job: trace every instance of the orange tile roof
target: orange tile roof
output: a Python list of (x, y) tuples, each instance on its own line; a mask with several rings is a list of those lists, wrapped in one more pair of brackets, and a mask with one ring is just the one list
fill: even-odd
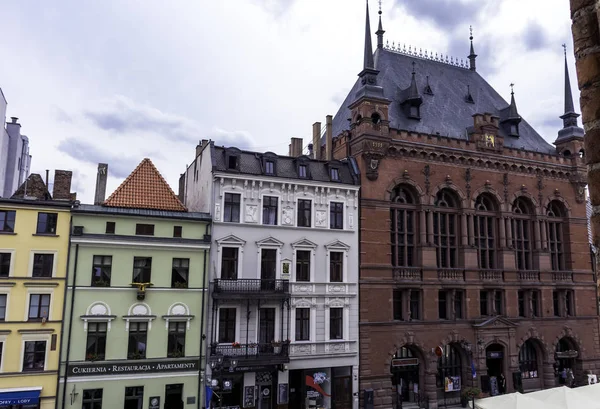
[(110, 196), (102, 205), (109, 207), (116, 207), (142, 209), (149, 209), (171, 211), (187, 211), (186, 207), (180, 201), (168, 184), (153, 164), (150, 159), (145, 158), (136, 168)]

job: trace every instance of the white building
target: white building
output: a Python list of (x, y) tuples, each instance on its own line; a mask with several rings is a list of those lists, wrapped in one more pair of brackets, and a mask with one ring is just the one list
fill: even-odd
[(26, 135), (21, 135), (21, 126), (18, 122), (18, 118), (12, 116), (10, 122), (6, 122), (6, 118), (7, 102), (1, 89), (0, 90), (0, 119), (7, 125), (0, 127), (0, 197), (10, 197), (25, 180), (28, 176), (30, 171), (31, 157), (29, 154), (29, 141)]
[[(282, 405), (295, 409), (318, 407), (341, 409), (358, 408), (358, 342), (358, 207), (359, 191), (356, 162), (350, 161), (318, 161), (305, 156), (291, 157), (214, 146), (213, 142), (203, 141), (196, 151), (196, 158), (188, 167), (180, 182), (182, 200), (190, 210), (212, 213), (213, 218), (211, 260), (211, 309), (207, 330), (209, 354), (207, 371), (223, 406), (269, 409)], [(221, 394), (222, 386), (232, 390)]]

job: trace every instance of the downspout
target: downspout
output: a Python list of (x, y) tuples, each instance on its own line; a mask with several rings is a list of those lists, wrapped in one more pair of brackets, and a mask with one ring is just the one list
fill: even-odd
[[(200, 409), (202, 408), (202, 391), (203, 387), (202, 368), (203, 370), (202, 363), (203, 363), (202, 358), (204, 339), (203, 340), (204, 330), (204, 324), (205, 306), (208, 294), (209, 286), (206, 286), (207, 260), (207, 251), (205, 248), (204, 253), (204, 260), (203, 283), (203, 288), (207, 291), (203, 291), (203, 297), (201, 311), (200, 334), (200, 353), (199, 351), (200, 364), (198, 382), (198, 397), (197, 408)], [(207, 223), (205, 231), (205, 237), (209, 231), (209, 224)], [(206, 376), (206, 371), (204, 366), (205, 378)]]
[[(59, 375), (57, 380), (55, 396), (58, 397), (60, 390), (60, 373), (62, 354), (63, 347), (62, 349), (64, 330), (64, 319), (66, 308), (67, 294), (69, 271), (70, 261), (71, 237), (73, 218), (70, 214), (69, 231), (69, 237), (67, 253), (67, 262), (65, 276), (65, 286), (64, 291), (62, 312), (61, 316), (62, 322), (60, 333), (59, 360), (58, 358), (58, 373)], [(55, 399), (55, 409), (58, 409), (58, 399)], [(65, 373), (66, 375), (67, 369), (65, 364)], [(64, 387), (66, 390), (66, 381)], [(67, 356), (67, 363), (68, 361), (68, 354)]]
[(73, 283), (71, 297), (71, 308), (69, 320), (69, 329), (67, 339), (67, 353), (64, 378), (64, 384), (62, 396), (62, 404), (61, 408), (64, 409), (65, 405), (66, 393), (68, 377), (68, 372), (67, 368), (69, 360), (69, 354), (71, 341), (72, 329), (72, 325), (74, 312), (74, 308), (75, 294), (77, 273), (78, 261), (79, 244), (76, 244), (75, 247), (74, 272), (73, 277)]

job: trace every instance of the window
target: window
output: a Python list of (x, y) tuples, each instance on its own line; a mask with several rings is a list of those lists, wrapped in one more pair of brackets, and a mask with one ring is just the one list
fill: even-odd
[(561, 316), (560, 311), (560, 295), (559, 291), (553, 291), (553, 315), (557, 317), (559, 317)]
[(501, 291), (494, 291), (494, 314), (497, 315), (501, 315), (503, 312), (503, 295)]
[(538, 290), (518, 290), (518, 315), (521, 317), (539, 317), (540, 305), (540, 294)]
[(572, 290), (566, 290), (565, 293), (565, 304), (566, 316), (574, 316), (574, 315), (573, 292)]
[(273, 249), (264, 249), (264, 247), (261, 251), (261, 272), (260, 270), (261, 286), (262, 290), (267, 290), (271, 291), (275, 290), (276, 280), (277, 250)]
[(464, 318), (463, 311), (463, 292), (461, 291), (455, 291), (454, 294), (454, 309), (455, 319), (462, 319)]
[(529, 339), (522, 345), (519, 354), (519, 366), (521, 373), (523, 379), (538, 378), (538, 369), (536, 348), (531, 339)]
[(496, 231), (497, 221), (496, 212), (498, 208), (496, 201), (489, 194), (481, 194), (477, 199), (475, 205), (474, 225), (475, 241), (478, 251), (478, 258), (479, 268), (484, 269), (495, 269), (497, 265), (496, 256), (496, 247), (497, 243), (496, 236)]
[(218, 343), (231, 343), (235, 342), (236, 312), (236, 308), (219, 308), (219, 320)]
[(403, 303), (403, 294), (402, 290), (395, 289), (394, 291), (393, 289), (393, 319), (403, 321), (404, 319), (403, 310), (404, 312)]
[(266, 162), (265, 160), (265, 174), (269, 175), (273, 175), (274, 173), (274, 162), (272, 161), (267, 160)]
[(330, 171), (330, 177), (332, 181), (339, 181), (339, 170), (336, 168), (331, 168)]
[(147, 334), (147, 322), (130, 322), (129, 325), (128, 353), (128, 359), (142, 359), (146, 358)]
[(524, 317), (526, 316), (525, 307), (525, 291), (519, 289), (518, 294), (518, 316), (520, 317)]
[(298, 200), (297, 221), (297, 225), (300, 227), (311, 227), (312, 201), (310, 200), (300, 199)]
[(533, 235), (532, 230), (531, 216), (533, 213), (532, 209), (533, 207), (529, 201), (523, 197), (518, 197), (513, 204), (513, 215), (512, 230), (513, 244), (515, 249), (517, 265), (518, 270), (532, 270), (533, 266), (532, 247), (532, 239)]
[(298, 168), (298, 176), (301, 178), (307, 178), (307, 166), (305, 165), (299, 165)]
[(95, 287), (106, 287), (110, 286), (111, 281), (112, 261), (112, 256), (93, 255), (92, 280), (91, 285)]
[(536, 290), (535, 290), (531, 292), (531, 307), (532, 317), (540, 317), (539, 310), (540, 312), (540, 304), (539, 306), (540, 300), (540, 292)]
[(434, 244), (436, 248), (437, 268), (456, 268), (458, 264), (458, 236), (459, 236), (457, 223), (458, 217), (458, 200), (453, 192), (448, 189), (442, 189), (437, 193), (435, 203), (436, 208), (433, 215), (434, 229)]
[(58, 213), (49, 213), (39, 212), (38, 215), (36, 234), (51, 234), (53, 235), (56, 234), (57, 221)]
[(151, 282), (151, 273), (152, 257), (134, 257), (133, 278), (133, 283), (146, 283)]
[(415, 197), (410, 189), (403, 186), (397, 186), (392, 193), (390, 214), (391, 212), (391, 243), (392, 265), (395, 267), (410, 267), (414, 266), (414, 262), (416, 231), (415, 219), (416, 215), (416, 206)]
[(295, 341), (310, 341), (310, 308), (296, 308), (295, 335)]
[(29, 309), (28, 316), (28, 320), (40, 320), (44, 318), (48, 319), (49, 315), (50, 299), (50, 294), (31, 294), (30, 297)]
[(82, 405), (82, 409), (102, 409), (102, 405), (103, 389), (83, 389)]
[(266, 225), (277, 225), (278, 202), (278, 198), (269, 196), (263, 196), (263, 214), (262, 223)]
[(116, 226), (115, 222), (112, 222), (108, 221), (107, 223), (106, 221), (105, 233), (108, 234), (115, 234), (115, 226)]
[(463, 294), (461, 290), (440, 290), (438, 293), (438, 303), (439, 319), (449, 320), (456, 319), (463, 319)]
[(344, 229), (343, 220), (344, 214), (343, 207), (343, 203), (339, 202), (330, 202), (330, 229)]
[(553, 200), (548, 204), (547, 214), (548, 218), (546, 224), (548, 245), (551, 258), (551, 267), (553, 271), (565, 270), (565, 250), (563, 245), (564, 239), (564, 234), (565, 226), (564, 219), (566, 215), (566, 211), (563, 204), (557, 200)]
[(240, 223), (240, 194), (225, 193), (224, 204), (224, 216), (223, 220), (226, 222), (231, 222)]
[(297, 250), (296, 253), (296, 282), (310, 282), (310, 267), (311, 251), (305, 250)]
[(144, 393), (144, 386), (137, 386), (135, 387), (125, 387), (125, 393), (124, 404), (123, 409), (140, 409), (143, 407)]
[(173, 231), (173, 237), (176, 238), (181, 238), (182, 236), (182, 226), (174, 226)]
[(0, 253), (0, 277), (8, 277), (10, 272), (11, 256), (13, 255), (10, 253)]
[(447, 297), (447, 292), (444, 290), (440, 290), (438, 296), (438, 305), (439, 303), (438, 310), (439, 318), (445, 320), (449, 318), (447, 308), (447, 303), (448, 301), (446, 295)]
[(54, 261), (54, 254), (41, 254), (35, 253), (33, 257), (33, 262), (32, 277), (46, 277), (44, 278), (52, 277)]
[(488, 302), (489, 304), (488, 295), (488, 291), (484, 290), (480, 290), (480, 315), (483, 316), (488, 316), (489, 314), (489, 309)]
[(12, 233), (14, 232), (16, 215), (16, 211), (6, 210), (2, 210), (0, 213), (0, 232)]
[(460, 377), (462, 373), (460, 354), (457, 348), (452, 344), (448, 344), (443, 347), (442, 356), (438, 358), (437, 369), (438, 367), (437, 386), (440, 387), (444, 387), (445, 378), (456, 376)]
[(172, 265), (171, 288), (188, 288), (189, 270), (189, 258), (173, 258)]
[(168, 347), (167, 356), (172, 358), (181, 357), (185, 356), (185, 344), (186, 328), (187, 322), (169, 322)]
[(46, 347), (46, 341), (27, 341), (24, 343), (23, 372), (36, 371), (42, 371), (45, 369)]
[(233, 247), (222, 247), (221, 279), (233, 280), (237, 280), (238, 276), (238, 248)]
[(153, 236), (154, 234), (154, 228), (155, 226), (151, 224), (136, 224), (136, 235), (142, 235)]
[(336, 252), (332, 251), (330, 254), (330, 282), (343, 282), (343, 260), (344, 252)]
[(105, 360), (105, 358), (107, 331), (107, 322), (89, 322), (87, 332), (86, 355), (85, 361)]
[(409, 294), (410, 294), (409, 304), (410, 310), (410, 320), (419, 320), (420, 318), (420, 304), (421, 306), (420, 297), (420, 291), (418, 290), (411, 290)]
[(7, 298), (7, 295), (5, 294), (0, 294), (0, 321), (5, 321), (6, 319)]
[(232, 156), (228, 156), (227, 165), (228, 163), (228, 169), (232, 170), (236, 170), (238, 167), (238, 157), (236, 156), (230, 155)]
[(330, 331), (329, 338), (333, 340), (339, 339), (343, 339), (343, 308), (330, 308)]
[(503, 291), (501, 290), (480, 290), (480, 316), (491, 316), (502, 315), (504, 310)]

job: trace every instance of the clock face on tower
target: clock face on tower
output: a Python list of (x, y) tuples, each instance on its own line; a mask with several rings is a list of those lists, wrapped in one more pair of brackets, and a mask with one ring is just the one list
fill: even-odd
[(495, 136), (490, 134), (484, 134), (484, 139), (486, 147), (494, 147), (495, 145)]

